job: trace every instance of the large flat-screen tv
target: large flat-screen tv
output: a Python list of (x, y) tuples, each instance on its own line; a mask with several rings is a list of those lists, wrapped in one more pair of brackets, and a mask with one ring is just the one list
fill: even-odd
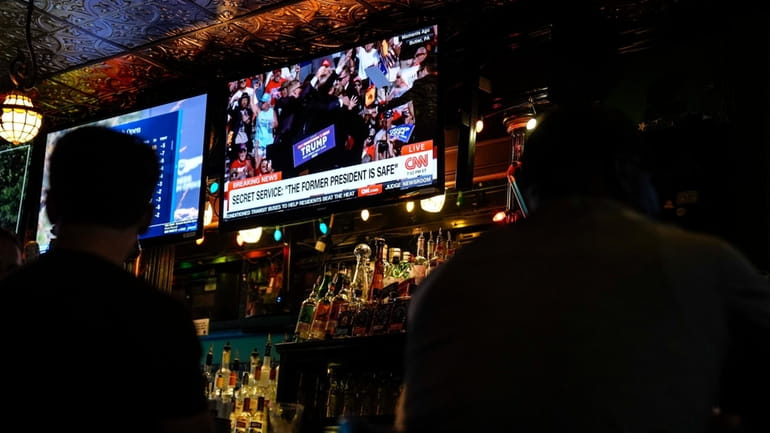
[(438, 194), (444, 191), (444, 163), (443, 128), (440, 121), (439, 25), (431, 24), (396, 32), (322, 55), (268, 68), (228, 81), (226, 89), (222, 89), (220, 136), (224, 144), (223, 191), (219, 216), (220, 229), (225, 231), (261, 225), (277, 225), (312, 219), (340, 211), (391, 203), (406, 198), (414, 199)]
[[(207, 113), (207, 94), (199, 94), (136, 111), (47, 133), (47, 135), (36, 239), (42, 252), (48, 251), (53, 236), (52, 226), (45, 211), (45, 204), (48, 181), (49, 157), (59, 138), (71, 130), (88, 125), (101, 125), (139, 136), (156, 150), (161, 168), (161, 173), (153, 199), (155, 211), (150, 227), (140, 238), (141, 245), (158, 245), (178, 242), (201, 236), (203, 223), (201, 205), (206, 186), (202, 184), (204, 165), (203, 161), (206, 137)], [(109, 172), (103, 177), (99, 176), (98, 181), (109, 182)], [(82, 206), (89, 206), (85, 199)], [(99, 208), (92, 211), (99, 212)]]

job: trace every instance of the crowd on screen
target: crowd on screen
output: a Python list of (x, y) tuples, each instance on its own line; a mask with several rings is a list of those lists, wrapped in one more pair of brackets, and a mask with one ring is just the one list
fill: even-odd
[[(395, 37), (341, 51), (306, 62), (295, 64), (230, 82), (226, 129), (226, 180), (233, 180), (280, 171), (283, 178), (397, 156), (404, 144), (432, 137), (435, 126), (436, 89), (417, 92), (416, 83), (424, 77), (436, 79), (436, 30), (434, 26), (427, 37), (423, 36), (417, 43)], [(298, 164), (293, 160), (292, 145), (334, 125), (334, 148), (308, 161)], [(420, 118), (420, 106), (435, 106), (422, 112), (429, 113)], [(422, 126), (422, 133), (414, 133)]]

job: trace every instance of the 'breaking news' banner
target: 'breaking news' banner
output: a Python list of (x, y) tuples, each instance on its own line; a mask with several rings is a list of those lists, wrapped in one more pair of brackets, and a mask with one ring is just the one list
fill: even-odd
[(365, 196), (373, 196), (389, 190), (410, 188), (430, 185), (437, 176), (437, 161), (433, 157), (432, 140), (404, 145), (400, 156), (288, 179), (282, 179), (280, 172), (230, 182), (225, 192), (224, 217), (231, 218), (293, 209)]

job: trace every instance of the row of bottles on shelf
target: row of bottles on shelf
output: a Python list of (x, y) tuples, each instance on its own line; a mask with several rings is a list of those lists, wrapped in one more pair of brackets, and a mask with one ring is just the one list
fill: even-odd
[(231, 358), (232, 350), (230, 343), (226, 343), (223, 348), (219, 367), (215, 371), (213, 363), (213, 345), (209, 348), (203, 368), (204, 380), (210, 408), (217, 418), (229, 419), (232, 433), (262, 433), (266, 421), (265, 412), (270, 402), (275, 400), (278, 379), (279, 365), (272, 360), (272, 343), (270, 334), (268, 334), (264, 355), (261, 359), (257, 347), (250, 354), (248, 365), (241, 364), (237, 354)]
[(363, 368), (337, 363), (329, 363), (326, 370), (325, 375), (301, 374), (298, 388), (298, 401), (306, 407), (311, 412), (322, 418), (335, 421), (342, 417), (358, 417), (391, 416), (395, 414), (395, 407), (401, 391), (402, 381), (401, 375), (392, 369), (378, 368)]
[(430, 232), (427, 241), (423, 233), (418, 236), (415, 256), (408, 251), (403, 251), (399, 248), (389, 248), (384, 238), (378, 237), (374, 239), (374, 254), (372, 259), (372, 248), (366, 243), (357, 244), (353, 252), (356, 262), (352, 272), (345, 263), (339, 263), (335, 273), (326, 263), (309, 295), (301, 304), (294, 334), (294, 342), (406, 332), (407, 307), (413, 291), (430, 272), (454, 254), (450, 233), (443, 234), (439, 227), (435, 240)]

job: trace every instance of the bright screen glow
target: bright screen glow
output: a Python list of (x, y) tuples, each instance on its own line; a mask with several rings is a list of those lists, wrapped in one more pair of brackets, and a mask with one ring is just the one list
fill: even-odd
[(438, 25), (429, 25), (319, 57), (286, 65), (229, 82), (225, 128), (224, 187), (220, 223), (233, 223), (232, 228), (315, 218), (321, 214), (368, 204), (382, 204), (408, 197), (434, 195), (443, 190), (443, 130), (439, 127), (438, 50)]
[[(41, 252), (47, 251), (53, 236), (51, 232), (52, 226), (45, 211), (46, 192), (48, 188), (49, 157), (58, 139), (68, 132), (82, 126), (99, 125), (138, 135), (156, 149), (161, 167), (161, 174), (153, 200), (155, 204), (155, 212), (150, 228), (140, 238), (144, 244), (160, 243), (196, 237), (200, 233), (201, 219), (200, 207), (205, 136), (207, 95), (203, 94), (70, 128), (52, 132), (47, 135), (41, 194), (41, 203), (38, 220), (37, 237)], [(106, 178), (99, 181), (110, 181)]]

